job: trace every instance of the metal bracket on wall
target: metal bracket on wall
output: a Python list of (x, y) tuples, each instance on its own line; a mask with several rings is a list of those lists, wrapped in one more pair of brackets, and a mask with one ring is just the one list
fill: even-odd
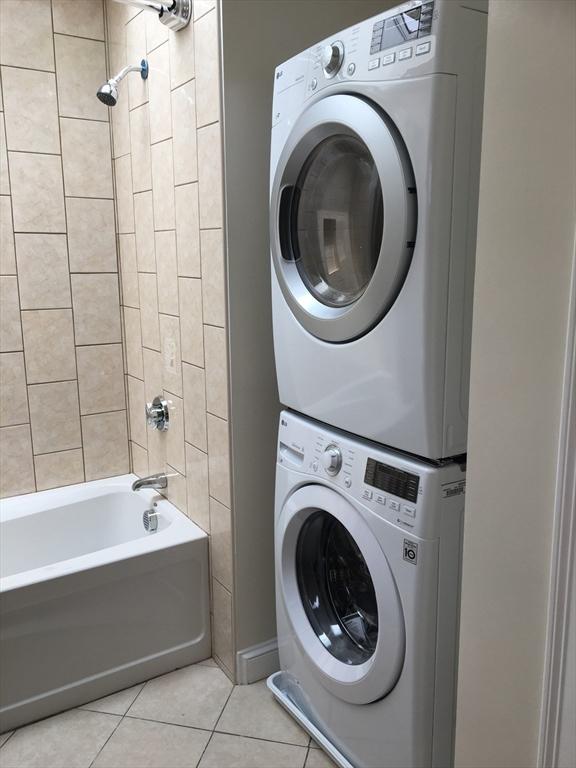
[(192, 14), (192, 0), (173, 0), (170, 2), (156, 2), (153, 0), (114, 0), (117, 2), (150, 11), (156, 12), (160, 21), (166, 26), (173, 31), (177, 31), (187, 26), (191, 20)]

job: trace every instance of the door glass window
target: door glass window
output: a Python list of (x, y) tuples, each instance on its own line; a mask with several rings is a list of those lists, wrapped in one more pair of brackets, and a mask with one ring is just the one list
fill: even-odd
[(306, 159), (295, 185), (292, 228), (295, 248), (296, 263), (301, 277), (310, 292), (323, 303), (330, 306), (344, 306), (352, 303), (362, 295), (372, 276), (378, 260), (383, 235), (383, 204), (380, 180), (374, 161), (367, 147), (360, 139), (347, 135), (334, 135), (319, 143)]
[(378, 615), (375, 591), (370, 572), (359, 548), (346, 528), (335, 518), (327, 512), (319, 510), (313, 513), (304, 524), (298, 538), (296, 554), (296, 568), (300, 594), (307, 617), (318, 638), (330, 653), (343, 663), (354, 665), (365, 663), (375, 651), (378, 635)]

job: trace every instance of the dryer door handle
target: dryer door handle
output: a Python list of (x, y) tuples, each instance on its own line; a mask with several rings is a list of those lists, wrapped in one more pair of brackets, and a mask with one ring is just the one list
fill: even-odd
[(291, 185), (286, 187), (281, 191), (278, 218), (279, 216), (278, 227), (279, 239), (282, 258), (287, 261), (296, 261), (299, 257), (299, 253), (296, 235), (296, 220), (293, 214), (299, 198), (299, 191), (297, 187)]

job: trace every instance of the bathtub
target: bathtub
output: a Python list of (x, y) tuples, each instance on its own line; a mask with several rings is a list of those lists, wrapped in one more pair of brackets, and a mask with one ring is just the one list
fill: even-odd
[[(153, 490), (130, 491), (133, 474), (2, 500), (0, 508), (0, 732), (79, 705), (188, 664), (208, 658), (211, 648), (209, 609), (208, 540), (205, 533)], [(157, 501), (158, 528), (154, 533), (145, 531), (142, 516)]]

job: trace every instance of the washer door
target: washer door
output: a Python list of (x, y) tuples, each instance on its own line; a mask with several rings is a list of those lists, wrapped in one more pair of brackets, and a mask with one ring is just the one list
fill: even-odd
[(295, 125), (282, 152), (273, 184), (271, 200), (271, 249), (276, 272), (284, 297), (298, 321), (313, 335), (328, 342), (343, 342), (359, 337), (371, 329), (391, 308), (401, 289), (410, 265), (416, 234), (417, 211), (415, 182), (408, 154), (398, 131), (390, 119), (370, 103), (356, 96), (334, 95), (318, 101), (305, 111)]
[(405, 631), (403, 614), (396, 584), (386, 557), (373, 534), (357, 510), (341, 495), (324, 486), (310, 485), (297, 490), (286, 502), (279, 520), (279, 545), (280, 583), (288, 616), (301, 647), (318, 673), (323, 684), (333, 695), (350, 703), (365, 704), (382, 698), (394, 687), (401, 673), (405, 650)]

